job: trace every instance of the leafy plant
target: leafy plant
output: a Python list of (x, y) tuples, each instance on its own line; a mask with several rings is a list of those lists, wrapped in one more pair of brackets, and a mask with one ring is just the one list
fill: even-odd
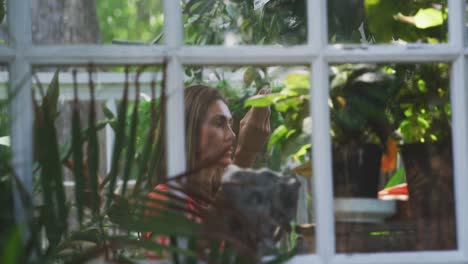
[[(61, 154), (54, 122), (60, 113), (57, 104), (59, 92), (58, 71), (46, 91), (38, 84), (40, 93), (39, 100), (35, 101), (35, 174), (38, 184), (33, 194), (42, 198), (33, 202), (32, 198), (24, 194), (22, 198), (25, 203), (34, 205), (29, 213), (29, 236), (24, 245), (20, 238), (25, 237), (23, 231), (9, 233), (1, 240), (0, 259), (6, 261), (1, 263), (22, 262), (40, 263), (48, 262), (80, 263), (102, 257), (109, 261), (130, 262), (154, 254), (180, 262), (194, 263), (198, 260), (214, 263), (250, 263), (260, 261), (259, 256), (229, 233), (221, 214), (240, 215), (224, 204), (215, 202), (186, 186), (182, 187), (178, 182), (216, 161), (211, 161), (192, 171), (188, 171), (167, 181), (170, 191), (153, 191), (159, 198), (147, 194), (154, 185), (150, 179), (155, 175), (151, 165), (157, 161), (155, 133), (157, 122), (163, 115), (165, 91), (162, 87), (159, 105), (154, 97), (150, 100), (151, 125), (147, 131), (147, 145), (137, 148), (136, 132), (140, 118), (139, 106), (138, 99), (139, 91), (133, 105), (129, 104), (128, 66), (123, 94), (117, 115), (103, 121), (111, 124), (116, 130), (111, 171), (106, 175), (98, 175), (99, 152), (97, 134), (103, 120), (96, 120), (96, 102), (94, 97), (93, 66), (89, 67), (90, 107), (87, 114), (80, 111), (75, 71), (74, 97), (71, 115), (72, 130), (70, 142)], [(69, 199), (66, 194), (63, 179), (63, 169), (71, 170), (75, 180), (75, 193)], [(274, 261), (283, 261), (293, 256), (294, 251), (282, 252), (272, 252)], [(186, 195), (211, 207), (204, 207), (194, 203), (195, 208), (187, 207)], [(129, 173), (135, 173), (139, 176), (133, 189), (127, 185)], [(154, 238), (167, 237), (171, 243), (165, 244), (153, 239), (144, 239), (150, 232)], [(80, 115), (88, 114), (88, 123), (82, 123)], [(118, 193), (118, 180), (124, 181)], [(155, 96), (156, 82), (151, 87)], [(131, 115), (127, 114), (131, 105)], [(2, 206), (7, 204), (2, 199)], [(139, 157), (136, 163), (134, 157)]]
[[(246, 107), (251, 106), (260, 107), (271, 106), (273, 110), (279, 114), (282, 122), (276, 128), (272, 133), (268, 142), (267, 151), (274, 156), (280, 154), (279, 158), (283, 161), (296, 153), (296, 158), (301, 159), (306, 157), (307, 151), (310, 147), (308, 136), (303, 133), (303, 121), (309, 114), (308, 106), (310, 98), (309, 93), (309, 74), (301, 71), (298, 71), (288, 74), (284, 82), (284, 87), (277, 91), (267, 95), (258, 95), (248, 98), (244, 104)], [(275, 162), (279, 164), (283, 162)]]
[(245, 44), (274, 44), (279, 43), (287, 45), (291, 45), (305, 43), (306, 37), (305, 1), (301, 0), (288, 1), (278, 0), (259, 1), (245, 0), (224, 1), (208, 0), (190, 0), (184, 6), (184, 15), (186, 39), (186, 43), (190, 44), (205, 45), (221, 44), (226, 43), (236, 44), (240, 43)]
[(398, 107), (395, 111), (395, 120), (397, 131), (400, 135), (404, 143), (429, 142), (443, 141), (450, 138), (451, 128), (451, 110), (449, 84), (449, 69), (447, 64), (437, 63), (432, 64), (402, 65), (395, 67), (396, 75), (400, 77), (400, 82), (402, 86), (397, 95)]
[(331, 79), (330, 97), (331, 101), (331, 120), (332, 136), (336, 143), (342, 144), (372, 142), (378, 143), (384, 148), (387, 139), (393, 132), (391, 121), (389, 115), (389, 108), (391, 101), (398, 89), (393, 75), (386, 72), (384, 68), (379, 68), (374, 65), (358, 65), (344, 65), (331, 67), (334, 74)]

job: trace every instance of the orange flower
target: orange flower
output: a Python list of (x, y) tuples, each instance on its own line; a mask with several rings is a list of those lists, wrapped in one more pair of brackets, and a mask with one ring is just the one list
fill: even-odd
[(397, 155), (398, 149), (396, 140), (392, 138), (388, 138), (386, 144), (386, 153), (382, 156), (381, 161), (381, 172), (383, 173), (387, 173), (396, 170), (396, 165)]

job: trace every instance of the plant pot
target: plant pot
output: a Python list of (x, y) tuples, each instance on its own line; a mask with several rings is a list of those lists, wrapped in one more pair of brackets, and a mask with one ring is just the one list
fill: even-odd
[(456, 243), (455, 211), (453, 181), (453, 167), (451, 142), (444, 144), (427, 144), (419, 143), (402, 145), (400, 148), (405, 169), (409, 195), (410, 217), (416, 221), (416, 234), (418, 237), (418, 241), (417, 249), (425, 250), (442, 249), (456, 249)]
[(378, 191), (380, 167), (382, 152), (381, 148), (375, 144), (350, 144), (344, 145), (335, 146), (333, 150), (333, 163), (334, 191), (335, 197), (359, 197), (376, 198)]

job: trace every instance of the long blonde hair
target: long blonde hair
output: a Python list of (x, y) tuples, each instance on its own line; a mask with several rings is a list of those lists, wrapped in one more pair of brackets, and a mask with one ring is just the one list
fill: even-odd
[[(187, 170), (190, 171), (200, 166), (201, 149), (200, 148), (200, 139), (201, 127), (208, 110), (213, 103), (219, 100), (227, 103), (218, 90), (208, 86), (201, 85), (186, 87), (184, 96), (185, 114), (185, 136), (187, 164)], [(211, 169), (209, 170), (202, 170), (196, 175), (189, 175), (187, 183), (192, 187), (198, 188), (201, 193), (207, 195), (212, 196), (216, 189), (219, 181), (220, 169)], [(157, 137), (158, 158), (156, 173), (157, 173), (156, 184), (165, 182), (166, 178), (166, 148), (164, 140), (164, 126), (159, 126)]]

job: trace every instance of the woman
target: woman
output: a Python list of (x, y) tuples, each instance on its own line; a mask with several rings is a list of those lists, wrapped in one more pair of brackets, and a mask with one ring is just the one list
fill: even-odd
[[(250, 167), (264, 144), (270, 132), (270, 111), (269, 107), (261, 108), (251, 108), (240, 122), (239, 135), (236, 141), (236, 136), (232, 130), (233, 118), (225, 100), (218, 90), (204, 85), (197, 85), (186, 88), (184, 99), (185, 111), (186, 152), (188, 172), (203, 166), (203, 168), (193, 175), (189, 175), (187, 182), (188, 186), (191, 190), (196, 190), (206, 197), (213, 198), (219, 187), (221, 177), (226, 167), (231, 164), (235, 164), (241, 167)], [(158, 163), (157, 173), (165, 176), (165, 157)], [(165, 144), (160, 143), (159, 157), (165, 156)], [(272, 92), (268, 89), (262, 89), (258, 94), (267, 94)], [(163, 179), (159, 178), (158, 182), (162, 183)], [(162, 141), (163, 137), (157, 138)]]
[[(238, 139), (232, 129), (233, 118), (225, 100), (217, 90), (207, 86), (199, 85), (186, 88), (184, 99), (185, 110), (186, 151), (188, 171), (197, 171), (187, 177), (186, 188), (200, 196), (211, 199), (215, 196), (219, 188), (222, 174), (228, 165), (235, 164), (241, 167), (248, 167), (252, 165), (257, 154), (264, 144), (270, 132), (270, 108), (251, 108), (240, 122)], [(158, 135), (159, 157), (162, 157), (157, 165), (158, 176), (165, 175), (165, 152), (164, 135)], [(168, 197), (159, 193), (168, 191), (168, 185), (164, 184), (164, 177), (159, 177), (154, 192), (149, 192), (149, 197), (156, 200), (167, 200)], [(186, 197), (187, 201), (185, 207), (191, 211), (195, 211), (195, 204), (202, 206), (208, 206), (200, 201), (194, 201), (191, 197)], [(156, 241), (160, 244), (169, 245), (169, 238), (165, 236), (157, 236)], [(267, 94), (272, 92), (268, 89), (262, 89), (258, 94)], [(152, 232), (142, 234), (145, 239), (152, 237)], [(159, 256), (148, 253), (148, 257), (154, 258)], [(153, 207), (161, 207), (154, 203), (148, 203)]]

